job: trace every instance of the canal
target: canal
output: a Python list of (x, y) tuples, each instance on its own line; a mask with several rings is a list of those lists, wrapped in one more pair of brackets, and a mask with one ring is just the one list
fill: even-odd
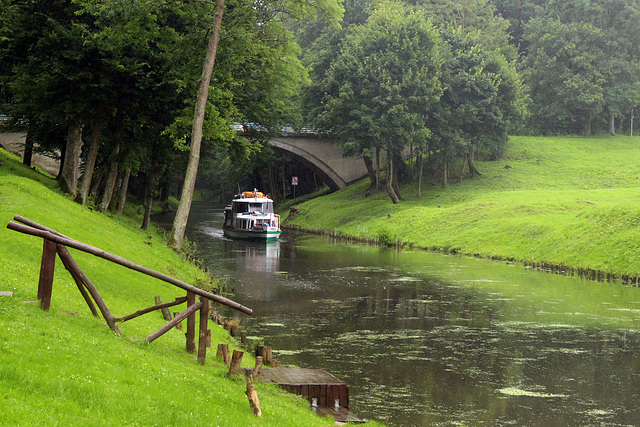
[(506, 425), (553, 426), (592, 425), (640, 425), (640, 289), (619, 284), (591, 282), (578, 278), (533, 271), (518, 265), (416, 251), (398, 251), (334, 241), (318, 236), (285, 231), (277, 243), (252, 243), (225, 239), (221, 230), (223, 205), (194, 203), (186, 235), (198, 245), (198, 253), (216, 276), (224, 277), (229, 287), (235, 289), (235, 300), (254, 309), (254, 316), (244, 316), (239, 320), (250, 336), (262, 338), (282, 364), (327, 370), (351, 386), (351, 410), (360, 417), (378, 420), (391, 426)]

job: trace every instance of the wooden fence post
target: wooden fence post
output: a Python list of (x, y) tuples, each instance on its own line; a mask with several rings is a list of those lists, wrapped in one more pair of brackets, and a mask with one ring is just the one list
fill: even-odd
[[(161, 308), (161, 312), (165, 321), (169, 321), (173, 319), (170, 312), (168, 308), (164, 307), (166, 308)], [(161, 296), (155, 296), (154, 298), (155, 304), (159, 306), (162, 305)]]
[(257, 417), (262, 417), (262, 413), (259, 400), (257, 395), (257, 391), (254, 389), (252, 373), (252, 370), (245, 370), (246, 388), (246, 394), (248, 398), (251, 409), (254, 415), (259, 416)]
[(54, 242), (47, 239), (43, 239), (43, 249), (40, 272), (37, 297), (41, 304), (41, 309), (48, 311), (50, 307), (50, 303), (51, 299), (55, 265), (56, 251), (57, 244)]
[(262, 356), (258, 356), (254, 359), (256, 359), (255, 367), (252, 371), (252, 377), (253, 381), (257, 382), (259, 381), (262, 368), (263, 364), (263, 358)]
[(230, 358), (228, 344), (224, 343), (219, 343), (218, 345), (216, 357), (221, 358), (222, 358), (224, 362), (228, 367), (230, 364)]
[[(186, 337), (186, 351), (189, 353), (195, 353), (195, 312), (187, 317), (187, 331), (185, 335)], [(187, 292), (187, 308), (195, 304), (196, 300), (196, 294), (189, 292)]]
[(229, 369), (228, 373), (228, 377), (229, 376), (235, 375), (240, 373), (240, 367), (244, 352), (238, 350), (234, 350)]
[(198, 351), (198, 362), (204, 366), (206, 359), (206, 339), (208, 326), (208, 322), (210, 307), (210, 300), (206, 298), (200, 297), (202, 304), (200, 310), (200, 317)]

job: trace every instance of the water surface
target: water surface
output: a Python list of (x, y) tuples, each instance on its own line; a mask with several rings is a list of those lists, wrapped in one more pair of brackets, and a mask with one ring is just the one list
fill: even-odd
[(187, 236), (198, 243), (198, 254), (216, 275), (224, 276), (236, 292), (235, 300), (254, 309), (254, 316), (242, 316), (241, 321), (250, 336), (262, 337), (280, 363), (327, 370), (350, 385), (351, 409), (361, 417), (379, 420), (393, 426), (470, 425), (564, 426), (577, 425), (639, 425), (640, 355), (640, 289), (533, 271), (517, 265), (416, 251), (400, 251), (335, 242), (319, 236), (285, 232), (277, 243), (251, 243), (224, 239), (221, 230), (223, 205), (195, 204), (191, 213)]

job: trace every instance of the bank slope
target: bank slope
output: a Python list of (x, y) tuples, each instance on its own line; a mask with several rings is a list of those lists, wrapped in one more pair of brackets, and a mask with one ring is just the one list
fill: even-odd
[(477, 163), (481, 176), (458, 183), (456, 179), (446, 188), (433, 184), (423, 189), (422, 198), (418, 200), (416, 184), (402, 187), (403, 204), (393, 205), (384, 191), (370, 196), (365, 195), (369, 180), (358, 183), (343, 190), (297, 205), (298, 213), (286, 224), (310, 230), (322, 230), (364, 238), (377, 238), (386, 242), (399, 241), (417, 247), (501, 259), (560, 265), (585, 270), (600, 271), (621, 276), (640, 276), (640, 168), (640, 137), (577, 138), (512, 137), (505, 155), (500, 161)]
[[(160, 327), (165, 322), (155, 313), (121, 324), (122, 338), (113, 334), (103, 321), (92, 316), (71, 277), (57, 261), (51, 309), (46, 313), (36, 305), (22, 303), (36, 299), (42, 240), (5, 229), (6, 225), (16, 213), (46, 225), (74, 238), (191, 283), (207, 280), (205, 275), (166, 247), (156, 232), (142, 232), (136, 221), (102, 215), (80, 206), (58, 192), (53, 180), (23, 166), (16, 157), (0, 149), (0, 291), (12, 291), (14, 296), (0, 296), (0, 425), (210, 425), (233, 426), (266, 425), (332, 425), (333, 421), (319, 418), (310, 412), (306, 403), (273, 387), (261, 383), (257, 388), (265, 418), (257, 419), (250, 411), (242, 378), (227, 379), (225, 366), (209, 351), (207, 366), (201, 366), (184, 349), (184, 335), (175, 329), (148, 345), (137, 345), (138, 340)], [(92, 256), (71, 249), (74, 258), (99, 290), (110, 309), (117, 316), (125, 315), (152, 304), (155, 294), (167, 302), (185, 293), (180, 289)], [(220, 342), (231, 342), (223, 328), (212, 325), (212, 348)], [(246, 353), (242, 366), (251, 367), (254, 362)]]

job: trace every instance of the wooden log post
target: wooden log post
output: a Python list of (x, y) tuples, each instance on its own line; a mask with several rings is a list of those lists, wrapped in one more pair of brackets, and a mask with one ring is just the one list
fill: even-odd
[(254, 382), (259, 382), (263, 364), (263, 357), (261, 356), (257, 356), (255, 366), (252, 371), (252, 378)]
[(240, 367), (244, 352), (238, 350), (234, 350), (230, 365), (229, 366), (229, 370), (227, 375), (230, 376), (236, 375), (240, 373)]
[(229, 332), (232, 337), (238, 337), (239, 325), (232, 323), (230, 323), (229, 330)]
[[(182, 323), (183, 322), (179, 322), (178, 324), (177, 322), (176, 329), (177, 329), (181, 331), (183, 330)], [(180, 313), (178, 312), (174, 312), (173, 314), (173, 318), (177, 317)]]
[(200, 309), (202, 304), (201, 302), (198, 302), (193, 305), (185, 310), (172, 320), (159, 329), (143, 339), (141, 342), (146, 342), (150, 343), (170, 330), (183, 320), (190, 314)]
[(247, 332), (244, 330), (242, 330), (241, 333), (241, 342), (242, 344), (246, 344)]
[(245, 371), (246, 387), (246, 394), (248, 398), (249, 404), (253, 414), (259, 417), (262, 417), (262, 413), (259, 400), (257, 394), (257, 392), (254, 387), (253, 381), (252, 370)]
[(37, 297), (40, 302), (42, 309), (48, 311), (50, 307), (54, 275), (56, 250), (56, 243), (47, 239), (44, 239), (42, 256), (38, 288), (38, 293)]
[(201, 296), (200, 320), (199, 331), (198, 354), (198, 362), (204, 366), (206, 359), (206, 339), (208, 327), (208, 322), (210, 307), (210, 300)]
[[(167, 307), (163, 307), (161, 308), (160, 308), (162, 315), (165, 321), (169, 321), (173, 319), (172, 318), (170, 311)], [(162, 303), (161, 296), (155, 296), (155, 298), (154, 298), (156, 306), (162, 306)]]
[(224, 363), (228, 366), (230, 365), (230, 356), (229, 351), (228, 344), (224, 343), (219, 343), (218, 345), (216, 357), (223, 359)]
[[(187, 330), (185, 335), (186, 337), (186, 351), (191, 354), (195, 353), (195, 312), (187, 317)], [(193, 306), (196, 302), (196, 294), (189, 292), (187, 294), (187, 307)]]
[(263, 350), (263, 363), (267, 366), (271, 366), (272, 356), (272, 350), (270, 347), (266, 347), (266, 345)]
[(96, 303), (109, 327), (118, 335), (122, 335), (118, 327), (117, 327), (115, 318), (111, 313), (96, 288), (80, 268), (68, 251), (67, 248), (62, 245), (57, 245), (56, 250), (66, 269), (73, 272), (72, 275), (76, 275), (86, 288)]

